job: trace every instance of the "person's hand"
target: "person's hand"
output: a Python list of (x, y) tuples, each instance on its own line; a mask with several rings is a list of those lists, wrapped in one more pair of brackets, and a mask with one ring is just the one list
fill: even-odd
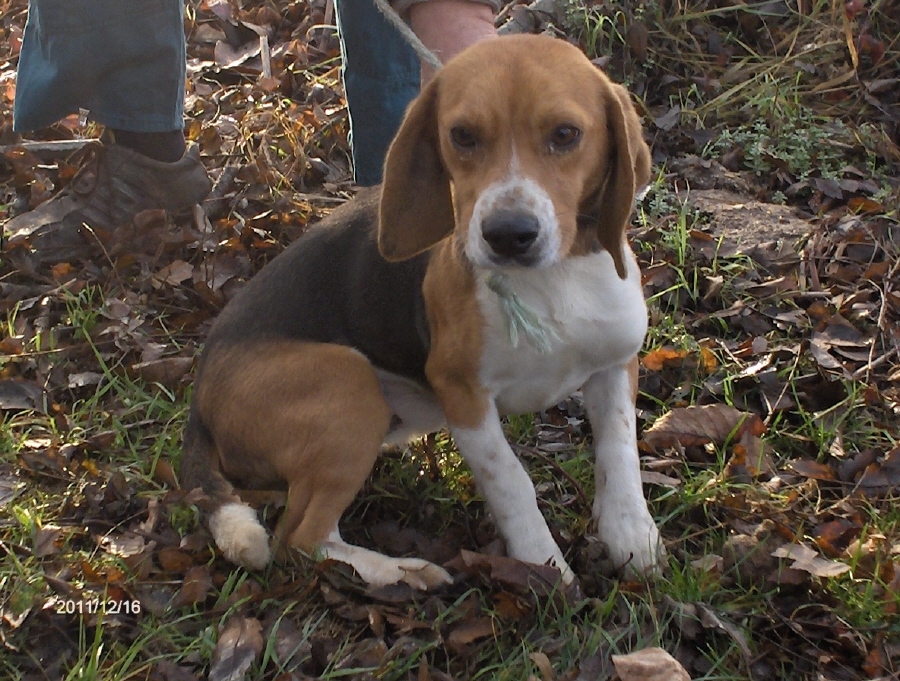
[[(409, 19), (413, 30), (426, 47), (433, 51), (441, 62), (445, 63), (452, 57), (470, 45), (482, 39), (496, 36), (493, 12), (488, 5), (468, 0), (431, 0), (415, 4), (410, 9)], [(434, 74), (434, 69), (426, 64), (422, 64), (422, 82), (423, 86)]]

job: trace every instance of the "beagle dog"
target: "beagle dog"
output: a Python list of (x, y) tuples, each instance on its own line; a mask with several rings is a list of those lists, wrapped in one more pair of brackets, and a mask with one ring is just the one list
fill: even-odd
[[(370, 474), (382, 444), (400, 443), (447, 426), (475, 479), (513, 558), (556, 566), (567, 584), (574, 576), (539, 510), (533, 484), (504, 437), (500, 416), (542, 410), (581, 388), (593, 430), (596, 486), (593, 514), (597, 532), (617, 566), (640, 572), (655, 566), (663, 547), (642, 493), (636, 437), (637, 355), (648, 324), (639, 268), (624, 235), (637, 190), (650, 180), (650, 158), (631, 99), (572, 45), (550, 37), (525, 35), (483, 40), (448, 62), (411, 105), (386, 158), (383, 187), (366, 190), (324, 219), (271, 262), (224, 308), (210, 332), (198, 367), (181, 468), (184, 487), (204, 490), (210, 531), (227, 559), (253, 569), (267, 565), (272, 551), (290, 547), (350, 564), (373, 586), (403, 581), (423, 590), (451, 581), (446, 570), (418, 558), (393, 558), (343, 541), (337, 523)], [(271, 547), (265, 530), (237, 490), (286, 490), (286, 504)]]

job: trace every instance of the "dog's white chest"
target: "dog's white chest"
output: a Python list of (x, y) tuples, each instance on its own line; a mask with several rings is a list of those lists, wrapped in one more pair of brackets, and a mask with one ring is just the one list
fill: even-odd
[(479, 281), (478, 298), (485, 323), (485, 333), (480, 373), (482, 384), (493, 392), (500, 413), (521, 413), (544, 409), (575, 391), (597, 370), (625, 362), (640, 349), (647, 326), (647, 314), (640, 283), (640, 273), (636, 262), (629, 258), (628, 279), (619, 280), (608, 252), (601, 252), (587, 256), (570, 258), (550, 268), (537, 270), (505, 270), (506, 283), (524, 305), (537, 315), (549, 340), (549, 347), (543, 347), (524, 333), (510, 333), (510, 320), (498, 295), (483, 281)]

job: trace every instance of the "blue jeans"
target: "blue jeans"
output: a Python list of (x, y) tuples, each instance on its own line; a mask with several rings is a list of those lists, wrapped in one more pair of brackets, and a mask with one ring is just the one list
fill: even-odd
[(344, 86), (349, 109), (351, 142), (356, 183), (366, 186), (380, 183), (385, 155), (391, 140), (398, 129), (408, 104), (418, 94), (420, 82), (420, 66), (418, 58), (396, 29), (388, 23), (370, 0), (337, 0), (338, 26), (342, 49)]
[(91, 118), (111, 128), (140, 132), (168, 132), (183, 129), (183, 102), (185, 82), (185, 40), (183, 28), (183, 0), (31, 0), (19, 61), (14, 112), (14, 130), (21, 131), (43, 128), (81, 109), (87, 109)]

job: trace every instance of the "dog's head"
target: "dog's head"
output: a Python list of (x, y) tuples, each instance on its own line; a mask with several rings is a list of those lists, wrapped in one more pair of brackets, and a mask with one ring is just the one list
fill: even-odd
[(389, 150), (385, 165), (378, 238), (380, 251), (387, 260), (403, 260), (427, 249), (452, 233), (457, 247), (478, 267), (547, 267), (569, 256), (592, 251), (598, 244), (611, 253), (619, 276), (625, 278), (623, 239), (636, 192), (650, 180), (650, 158), (636, 113), (626, 90), (611, 81), (576, 48), (561, 40), (540, 36), (517, 36), (485, 40), (469, 48), (445, 65), (408, 109), (402, 125)]

